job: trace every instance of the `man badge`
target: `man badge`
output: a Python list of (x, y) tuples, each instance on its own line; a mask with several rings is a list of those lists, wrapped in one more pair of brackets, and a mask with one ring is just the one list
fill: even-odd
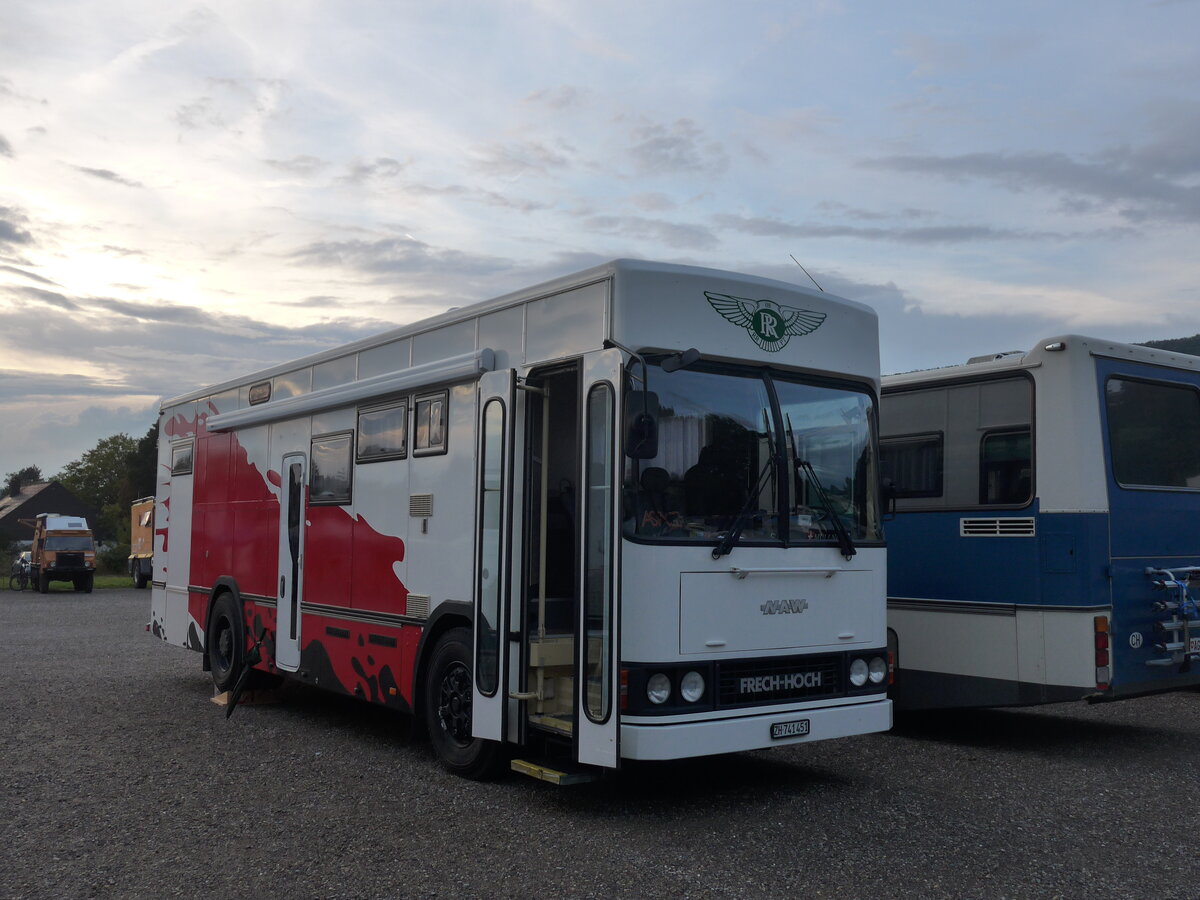
[(756, 344), (768, 352), (777, 352), (786, 346), (792, 336), (801, 336), (813, 332), (822, 324), (826, 317), (824, 313), (784, 306), (768, 299), (755, 300), (705, 291), (704, 295), (716, 311), (733, 324), (745, 328)]

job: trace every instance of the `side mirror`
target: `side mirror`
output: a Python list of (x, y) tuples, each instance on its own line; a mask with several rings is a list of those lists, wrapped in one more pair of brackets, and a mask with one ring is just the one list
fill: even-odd
[(625, 455), (633, 459), (652, 459), (658, 455), (658, 418), (660, 409), (657, 395), (652, 392), (631, 390), (626, 393), (624, 407), (624, 441)]
[(665, 358), (660, 362), (660, 368), (665, 372), (670, 373), (687, 367), (695, 363), (700, 357), (700, 353), (698, 349), (694, 348), (690, 348), (681, 352)]

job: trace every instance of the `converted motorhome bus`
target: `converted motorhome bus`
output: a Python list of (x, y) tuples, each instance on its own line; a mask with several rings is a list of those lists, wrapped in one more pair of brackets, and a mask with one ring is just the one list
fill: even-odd
[(468, 777), (489, 774), (510, 754), (530, 758), (513, 766), (549, 777), (548, 757), (582, 768), (722, 753), (886, 730), (892, 717), (886, 693), (885, 572), (877, 477), (877, 320), (870, 308), (782, 282), (699, 268), (619, 261), (168, 401), (162, 406), (152, 629), (163, 641), (201, 651), (219, 690), (230, 688), (249, 658), (257, 668), (417, 715), (445, 766)]
[(1200, 685), (1200, 618), (1186, 581), (1200, 569), (1200, 357), (1074, 335), (1045, 339), (1030, 350), (978, 358), (959, 366), (885, 377), (881, 405), (882, 474), (892, 482), (895, 514), (885, 524), (889, 546), (888, 619), (896, 670), (892, 694), (899, 709), (1025, 705), (1081, 699), (1107, 700)]

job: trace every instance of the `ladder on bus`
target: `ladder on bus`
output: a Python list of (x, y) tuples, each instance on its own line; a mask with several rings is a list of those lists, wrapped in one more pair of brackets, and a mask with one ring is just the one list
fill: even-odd
[(1180, 672), (1188, 672), (1192, 660), (1200, 660), (1200, 609), (1189, 588), (1191, 578), (1200, 579), (1200, 567), (1187, 567), (1170, 570), (1147, 567), (1144, 573), (1152, 579), (1153, 590), (1162, 592), (1166, 596), (1152, 602), (1155, 612), (1169, 616), (1153, 624), (1158, 639), (1153, 645), (1155, 650), (1165, 655), (1148, 660), (1146, 665), (1156, 667), (1178, 666)]

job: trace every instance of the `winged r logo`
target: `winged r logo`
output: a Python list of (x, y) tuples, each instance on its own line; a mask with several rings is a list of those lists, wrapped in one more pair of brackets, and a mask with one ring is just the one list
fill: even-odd
[(827, 314), (782, 305), (768, 299), (756, 300), (706, 291), (704, 295), (715, 310), (730, 322), (745, 329), (757, 345), (768, 352), (777, 352), (786, 346), (792, 336), (803, 336), (815, 331), (825, 320)]

